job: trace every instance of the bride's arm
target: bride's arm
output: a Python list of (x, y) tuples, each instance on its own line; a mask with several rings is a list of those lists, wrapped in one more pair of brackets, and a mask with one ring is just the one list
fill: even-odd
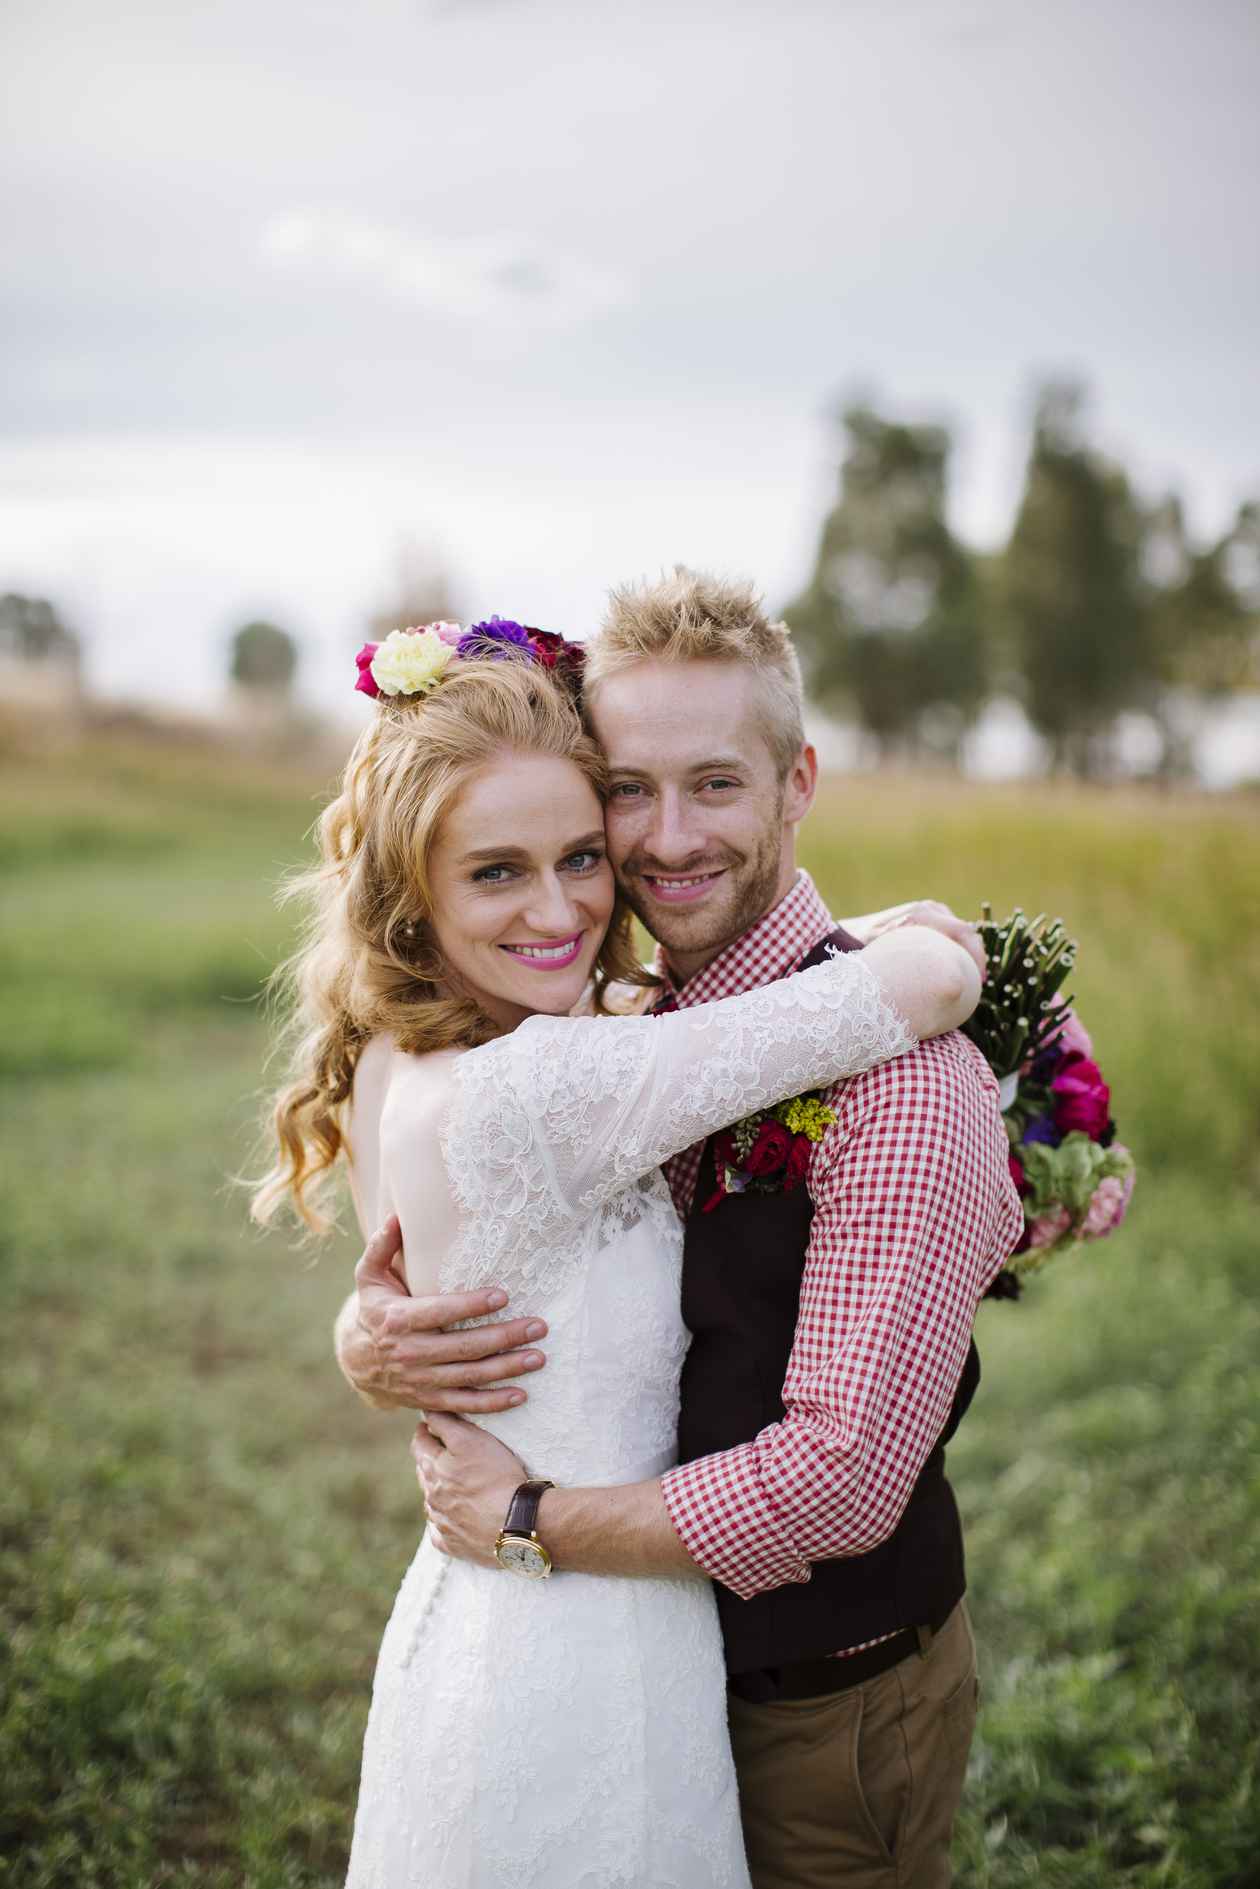
[(551, 1142), (558, 1184), (570, 1207), (606, 1198), (689, 1146), (762, 1108), (867, 1071), (903, 1053), (917, 1041), (958, 1027), (979, 1000), (980, 974), (966, 952), (936, 931), (915, 927), (891, 931), (860, 953), (851, 952), (752, 992), (652, 1018), (579, 1023), (534, 1019), (517, 1030), (504, 1059), (515, 1112), (530, 1120), (530, 1133)]
[(903, 1017), (918, 1040), (924, 1040), (959, 1027), (973, 1012), (980, 998), (981, 972), (969, 952), (938, 930), (917, 926), (891, 929), (874, 938), (861, 953), (861, 963), (876, 975), (887, 1003)]
[[(938, 933), (916, 928), (897, 931), (854, 954), (763, 991), (659, 1018), (598, 1021), (543, 1020), (470, 1058), (463, 1111), (468, 1124), (450, 1139), (473, 1171), (490, 1168), (501, 1149), (538, 1135), (551, 1142), (562, 1197), (570, 1204), (614, 1191), (681, 1149), (763, 1105), (872, 1067), (920, 1039), (955, 1027), (975, 1007), (980, 979), (967, 954)], [(479, 1331), (477, 1351), (466, 1348), (475, 1334), (446, 1330), (470, 1312), (446, 1296), (410, 1300), (395, 1265), (396, 1243), (363, 1279), (337, 1324), (337, 1352), (342, 1371), (359, 1393), (378, 1405), (482, 1412), (525, 1400), (523, 1389), (490, 1388), (543, 1365), (542, 1353), (524, 1349), (544, 1334), (524, 1317)], [(461, 1281), (474, 1288), (499, 1281), (503, 1256), (494, 1253), (480, 1278)]]
[(824, 963), (744, 994), (655, 1017), (596, 1020), (532, 1017), (511, 1034), (457, 1058), (454, 1102), (444, 1139), (448, 1176), (463, 1211), (496, 1234), (483, 1242), (484, 1276), (461, 1280), (470, 1288), (499, 1279), (508, 1237), (500, 1203), (518, 1200), (517, 1228), (542, 1244), (570, 1228), (573, 1213), (592, 1211), (682, 1150), (760, 1109), (865, 1072), (963, 1021), (979, 999), (979, 973), (965, 952), (935, 931), (916, 927), (891, 932), (861, 952), (839, 953)]

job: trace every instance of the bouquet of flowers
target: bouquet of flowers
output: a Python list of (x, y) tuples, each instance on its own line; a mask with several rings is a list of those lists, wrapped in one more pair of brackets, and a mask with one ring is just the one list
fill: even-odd
[(963, 1028), (982, 1051), (998, 1079), (1010, 1148), (1011, 1173), (1024, 1204), (1025, 1228), (1021, 1242), (990, 1290), (991, 1297), (1018, 1297), (1021, 1278), (1039, 1269), (1054, 1254), (1112, 1233), (1125, 1217), (1135, 1181), (1134, 1157), (1118, 1140), (1110, 1113), (1110, 1090), (1097, 1064), (1088, 1034), (1060, 992), (1075, 963), (1076, 948), (1059, 919), (1027, 918), (1021, 909), (999, 922), (985, 903), (979, 928), (990, 971), (976, 1010)]

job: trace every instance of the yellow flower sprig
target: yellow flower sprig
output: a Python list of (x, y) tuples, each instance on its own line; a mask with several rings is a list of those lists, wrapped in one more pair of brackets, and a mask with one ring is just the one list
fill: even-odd
[(837, 1113), (815, 1096), (801, 1096), (778, 1105), (775, 1111), (777, 1118), (794, 1134), (803, 1134), (813, 1143), (821, 1142), (828, 1127), (837, 1121)]

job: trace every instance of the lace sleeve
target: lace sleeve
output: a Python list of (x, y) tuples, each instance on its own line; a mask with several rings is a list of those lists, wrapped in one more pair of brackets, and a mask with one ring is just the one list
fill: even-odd
[(857, 953), (845, 953), (807, 971), (741, 996), (657, 1017), (613, 1019), (530, 1018), (511, 1035), (461, 1056), (444, 1145), (452, 1186), (465, 1212), (501, 1222), (514, 1217), (522, 1238), (543, 1238), (619, 1192), (681, 1149), (762, 1107), (866, 1070), (903, 1052), (917, 1039), (884, 998), (879, 981)]

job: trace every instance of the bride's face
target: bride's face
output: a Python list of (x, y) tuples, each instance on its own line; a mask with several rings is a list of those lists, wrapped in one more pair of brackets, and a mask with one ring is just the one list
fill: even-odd
[(573, 762), (536, 753), (508, 754), (469, 777), (439, 832), (428, 861), (435, 934), (455, 986), (475, 997), (498, 1024), (510, 1029), (531, 1013), (564, 1014), (580, 999), (613, 911), (615, 886), (605, 851), (603, 811), (591, 783)]

